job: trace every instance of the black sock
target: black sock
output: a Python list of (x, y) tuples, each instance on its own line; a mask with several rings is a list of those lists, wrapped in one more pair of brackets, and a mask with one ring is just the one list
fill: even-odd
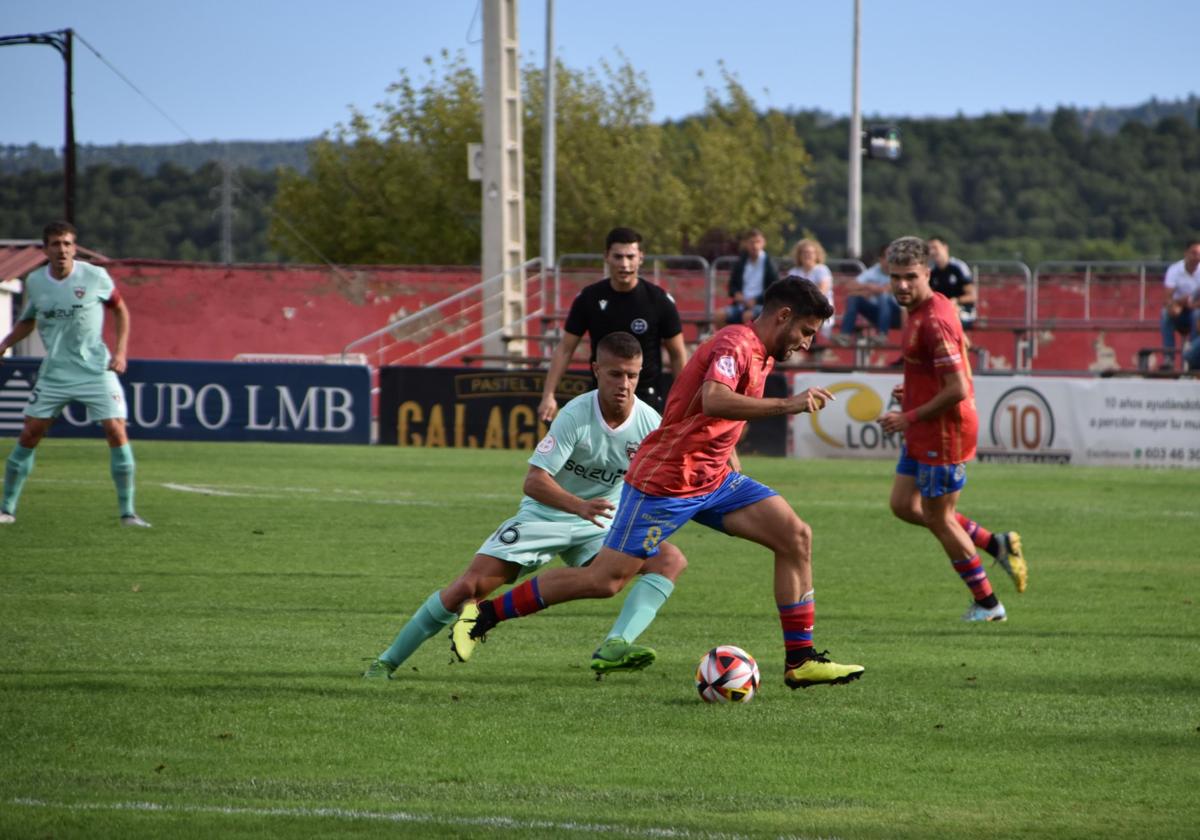
[(977, 599), (976, 603), (985, 608), (990, 609), (995, 608), (999, 603), (997, 596), (993, 593), (982, 599)]
[(993, 533), (984, 549), (987, 553), (993, 557), (997, 557), (1000, 549), (1000, 534)]

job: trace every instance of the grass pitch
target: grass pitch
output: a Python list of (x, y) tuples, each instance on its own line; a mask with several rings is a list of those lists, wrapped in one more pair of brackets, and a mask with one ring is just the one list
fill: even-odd
[[(1010, 613), (1008, 624), (977, 626), (958, 621), (970, 597), (930, 535), (891, 518), (886, 508), (892, 464), (747, 459), (745, 471), (779, 489), (816, 531), (817, 645), (868, 670), (850, 686), (790, 692), (782, 685), (782, 647), (766, 551), (689, 524), (676, 539), (692, 564), (643, 641), (660, 652), (653, 669), (594, 680), (586, 662), (621, 606), (619, 599), (567, 604), (498, 628), (470, 664), (450, 666), (447, 641), (437, 636), (383, 686), (357, 677), (425, 597), (457, 574), (491, 530), (515, 510), (525, 466), (521, 452), (137, 442), (140, 512), (156, 526), (150, 531), (120, 528), (101, 442), (49, 440), (41, 447), (14, 526), (0, 527), (0, 837), (568, 836), (693, 837), (1195, 837), (1200, 817), (1200, 548), (1198, 473), (973, 464), (960, 508), (992, 530), (1020, 529), (1031, 566), (1030, 591), (1019, 597), (998, 569), (991, 579)], [(698, 700), (691, 681), (697, 659), (717, 643), (737, 644), (757, 656), (765, 682), (746, 707), (709, 707)]]

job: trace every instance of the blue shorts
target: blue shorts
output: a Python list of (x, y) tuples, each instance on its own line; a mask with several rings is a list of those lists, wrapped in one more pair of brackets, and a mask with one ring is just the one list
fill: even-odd
[(623, 485), (616, 515), (604, 543), (605, 547), (646, 559), (658, 553), (658, 545), (690, 520), (724, 532), (722, 521), (724, 516), (777, 494), (774, 490), (740, 473), (731, 472), (717, 489), (707, 494), (682, 498), (652, 496), (642, 493), (628, 484)]
[(906, 447), (902, 444), (899, 458), (896, 469), (896, 474), (915, 477), (921, 496), (925, 498), (934, 498), (960, 491), (966, 485), (966, 468), (964, 463), (944, 465), (930, 465), (917, 462), (908, 455)]

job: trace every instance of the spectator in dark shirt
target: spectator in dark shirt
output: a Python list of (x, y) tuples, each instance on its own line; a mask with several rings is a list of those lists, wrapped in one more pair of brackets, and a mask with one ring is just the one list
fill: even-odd
[(661, 381), (663, 347), (667, 350), (674, 375), (679, 376), (687, 357), (679, 314), (673, 298), (662, 288), (640, 277), (638, 272), (642, 264), (641, 235), (631, 228), (619, 227), (610, 231), (606, 239), (605, 255), (608, 277), (581, 290), (573, 301), (563, 328), (563, 335), (553, 353), (538, 410), (538, 418), (549, 423), (558, 411), (555, 391), (569, 365), (576, 348), (585, 333), (590, 336), (592, 362), (596, 357), (596, 348), (601, 338), (613, 332), (622, 331), (633, 333), (643, 348), (643, 362), (636, 395), (661, 413), (665, 404), (665, 390)]
[(725, 309), (725, 324), (748, 324), (760, 315), (766, 289), (779, 279), (778, 271), (765, 250), (765, 235), (758, 229), (751, 229), (742, 238), (739, 258), (730, 275), (729, 286), (730, 305)]
[(964, 329), (971, 329), (975, 323), (976, 288), (968, 266), (961, 260), (950, 256), (948, 245), (943, 238), (936, 236), (927, 240), (933, 263), (930, 274), (930, 286), (933, 291), (943, 294), (956, 305), (961, 323)]

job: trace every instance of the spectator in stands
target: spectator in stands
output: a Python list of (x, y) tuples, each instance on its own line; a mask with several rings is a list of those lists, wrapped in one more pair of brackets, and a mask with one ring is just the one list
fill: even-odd
[[(825, 264), (826, 252), (818, 240), (811, 238), (804, 238), (797, 242), (792, 251), (793, 266), (786, 276), (803, 278), (813, 282), (829, 301), (830, 305), (834, 307), (833, 281), (832, 272)], [(835, 316), (831, 316), (821, 327), (820, 333), (827, 341), (831, 335)]]
[(941, 293), (955, 303), (963, 329), (971, 329), (975, 322), (976, 289), (968, 266), (962, 261), (951, 256), (947, 242), (939, 236), (929, 237), (928, 243), (932, 261), (930, 279), (930, 285), (933, 291)]
[(748, 324), (760, 315), (766, 289), (779, 279), (777, 269), (765, 250), (766, 239), (761, 230), (754, 228), (746, 232), (741, 239), (741, 252), (729, 278), (729, 294), (731, 301), (725, 312), (725, 324)]
[(605, 255), (608, 277), (581, 290), (573, 301), (563, 328), (563, 335), (553, 353), (538, 410), (538, 418), (549, 423), (558, 411), (555, 392), (584, 333), (589, 334), (591, 345), (590, 361), (595, 363), (597, 346), (602, 338), (612, 332), (625, 331), (632, 333), (643, 347), (643, 364), (636, 392), (637, 396), (661, 413), (665, 404), (665, 391), (661, 379), (663, 348), (667, 350), (674, 375), (678, 377), (686, 362), (687, 356), (679, 314), (674, 300), (664, 289), (640, 277), (638, 273), (643, 261), (641, 234), (631, 228), (617, 227), (606, 236)]
[(1165, 351), (1161, 367), (1167, 369), (1174, 368), (1175, 332), (1187, 336), (1185, 347), (1185, 356), (1193, 368), (1197, 366), (1191, 359), (1191, 355), (1200, 355), (1200, 239), (1193, 239), (1187, 244), (1184, 259), (1169, 265), (1164, 278), (1165, 298), (1161, 321), (1162, 345)]
[(857, 276), (852, 286), (847, 289), (848, 296), (839, 334), (836, 339), (839, 345), (848, 346), (851, 342), (857, 319), (860, 314), (872, 323), (877, 331), (876, 339), (878, 344), (886, 344), (889, 329), (901, 326), (901, 309), (891, 291), (890, 278), (887, 271), (886, 254), (888, 245), (884, 244), (877, 252), (877, 261)]

